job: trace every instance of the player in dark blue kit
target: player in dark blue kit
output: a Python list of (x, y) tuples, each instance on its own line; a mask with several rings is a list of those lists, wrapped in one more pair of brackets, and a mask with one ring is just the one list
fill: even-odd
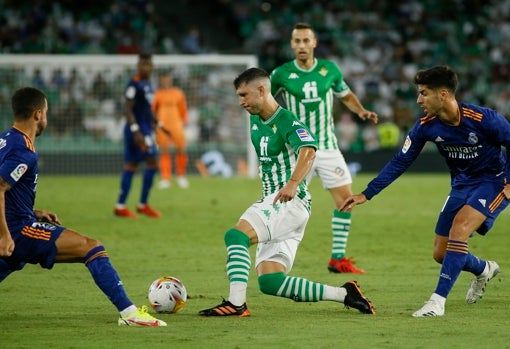
[(154, 210), (148, 203), (149, 194), (152, 187), (154, 178), (158, 170), (157, 151), (154, 134), (155, 119), (151, 107), (154, 94), (154, 90), (150, 80), (153, 69), (152, 57), (148, 54), (140, 54), (137, 65), (138, 69), (137, 73), (129, 82), (125, 91), (126, 104), (125, 108), (126, 124), (124, 130), (124, 166), (122, 170), (119, 196), (113, 212), (120, 217), (134, 218), (138, 216), (126, 207), (127, 198), (131, 189), (133, 178), (138, 168), (139, 163), (145, 160), (146, 166), (143, 174), (141, 194), (139, 202), (136, 209), (138, 213), (144, 214), (150, 217), (157, 218), (161, 216), (160, 212)]
[(96, 284), (120, 312), (119, 325), (136, 326), (166, 326), (165, 322), (157, 319), (148, 314), (146, 305), (138, 309), (128, 297), (117, 273), (110, 263), (108, 255), (100, 241), (84, 236), (73, 230), (63, 227), (56, 214), (45, 210), (34, 210), (34, 206), (38, 176), (38, 157), (34, 145), (35, 138), (40, 135), (47, 125), (47, 116), (48, 106), (45, 94), (36, 88), (24, 87), (16, 91), (12, 97), (12, 107), (14, 115), (13, 127), (0, 135), (0, 282), (13, 272), (22, 269), (26, 263), (39, 264), (44, 268), (51, 269), (55, 263), (84, 263), (89, 270)]
[(417, 103), (426, 113), (418, 120), (408, 135), (402, 148), (372, 181), (362, 193), (349, 197), (342, 206), (349, 209), (372, 198), (389, 185), (403, 173), (417, 157), (427, 141), (435, 143), (440, 154), (445, 158), (451, 174), (451, 189), (437, 222), (433, 258), (442, 265), (439, 280), (435, 291), (422, 308), (412, 314), (416, 317), (444, 315), (446, 299), (461, 271), (471, 272), (475, 275), (471, 283), (466, 296), (467, 303), (473, 303), (482, 298), (487, 282), (500, 271), (497, 262), (482, 260), (469, 252), (468, 241), (474, 231), (484, 236), (493, 225), (496, 218), (508, 204), (510, 196), (510, 185), (508, 185), (508, 159), (501, 150), (502, 146), (510, 151), (510, 125), (504, 117), (493, 110), (479, 106), (458, 102), (455, 97), (458, 82), (456, 73), (449, 66), (437, 66), (429, 69), (418, 71), (414, 79), (418, 89)]

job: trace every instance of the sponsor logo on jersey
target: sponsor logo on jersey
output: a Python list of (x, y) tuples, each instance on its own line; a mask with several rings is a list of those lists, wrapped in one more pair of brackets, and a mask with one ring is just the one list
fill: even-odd
[(33, 224), (32, 222), (32, 227), (35, 228), (40, 228), (48, 230), (52, 230), (51, 231), (56, 229), (55, 225), (54, 225), (50, 223), (34, 222)]
[(479, 199), (478, 201), (483, 205), (481, 206), (486, 207), (486, 200), (484, 199)]
[(11, 178), (17, 181), (21, 178), (23, 174), (27, 171), (28, 167), (27, 165), (22, 163), (23, 164), (19, 164), (10, 174)]
[(405, 155), (409, 149), (412, 143), (412, 142), (409, 136), (407, 136), (402, 148), (402, 151)]
[(255, 131), (256, 130), (258, 130), (258, 126), (255, 124), (254, 124), (251, 129)]
[(444, 142), (444, 139), (442, 137), (438, 136), (435, 138), (435, 142)]
[(291, 73), (288, 77), (288, 79), (297, 79), (300, 77), (295, 73)]
[(313, 141), (314, 139), (306, 129), (299, 128), (301, 129), (297, 129), (296, 132), (301, 140), (302, 141)]
[(7, 144), (7, 141), (6, 140), (2, 138), (1, 140), (0, 138), (0, 149), (4, 148)]
[(301, 125), (300, 122), (296, 121), (293, 121), (292, 126), (294, 126), (299, 125), (297, 126)]

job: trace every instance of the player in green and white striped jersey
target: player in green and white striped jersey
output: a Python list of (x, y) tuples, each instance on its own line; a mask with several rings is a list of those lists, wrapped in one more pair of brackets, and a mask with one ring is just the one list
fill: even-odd
[(246, 304), (246, 295), (251, 262), (249, 247), (257, 243), (256, 266), (260, 291), (266, 294), (288, 298), (298, 301), (315, 302), (325, 300), (340, 302), (367, 314), (375, 314), (372, 304), (363, 295), (355, 281), (349, 281), (340, 287), (329, 286), (302, 278), (289, 276), (297, 251), (310, 215), (310, 197), (305, 179), (313, 163), (317, 146), (315, 138), (304, 124), (296, 118), (294, 114), (280, 106), (272, 95), (269, 76), (264, 70), (257, 68), (250, 68), (236, 78), (234, 84), (241, 105), (250, 113), (251, 139), (259, 159), (263, 193), (263, 197), (252, 205), (243, 213), (235, 226), (226, 232), (224, 238), (228, 255), (226, 269), (230, 285), (229, 298), (218, 305), (198, 312), (203, 316), (249, 316), (250, 312)]
[(306, 179), (309, 185), (314, 173), (318, 175), (325, 189), (329, 190), (335, 203), (335, 207), (331, 223), (333, 238), (331, 257), (328, 267), (330, 271), (338, 273), (355, 273), (362, 274), (366, 272), (354, 266), (352, 260), (346, 257), (346, 250), (351, 221), (351, 212), (340, 211), (341, 204), (352, 194), (351, 186), (352, 178), (344, 158), (338, 147), (338, 141), (336, 137), (332, 110), (334, 97), (338, 97), (349, 110), (356, 114), (363, 120), (370, 119), (376, 123), (378, 119), (377, 114), (364, 108), (360, 101), (345, 82), (341, 71), (337, 64), (332, 61), (314, 58), (314, 50), (317, 45), (317, 40), (313, 29), (308, 23), (297, 23), (292, 31), (291, 46), (295, 55), (295, 59), (276, 68), (271, 74), (272, 94), (276, 96), (281, 93), (287, 108), (299, 117), (316, 137), (319, 145), (314, 164)]

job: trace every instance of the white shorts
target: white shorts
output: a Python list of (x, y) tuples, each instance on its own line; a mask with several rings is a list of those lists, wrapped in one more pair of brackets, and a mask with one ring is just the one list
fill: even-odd
[(320, 178), (325, 189), (330, 189), (350, 184), (352, 184), (352, 178), (349, 169), (341, 152), (337, 150), (316, 150), (316, 157), (309, 173), (306, 178), (306, 180), (309, 185), (315, 173)]
[(256, 254), (256, 267), (263, 261), (270, 261), (277, 262), (285, 266), (287, 274), (291, 270), (297, 251), (298, 246), (302, 239), (310, 214), (305, 205), (300, 199), (296, 197), (292, 200), (285, 203), (279, 203), (275, 206), (272, 205), (276, 193), (275, 193), (256, 202), (245, 211), (240, 218), (247, 221), (254, 229), (258, 237), (258, 244)]

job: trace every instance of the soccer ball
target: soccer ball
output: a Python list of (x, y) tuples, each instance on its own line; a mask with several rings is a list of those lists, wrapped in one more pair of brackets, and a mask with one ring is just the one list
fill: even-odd
[(148, 299), (151, 307), (158, 313), (175, 313), (182, 309), (186, 303), (187, 299), (187, 292), (183, 283), (177, 278), (168, 276), (164, 276), (155, 280), (150, 286), (148, 292)]

